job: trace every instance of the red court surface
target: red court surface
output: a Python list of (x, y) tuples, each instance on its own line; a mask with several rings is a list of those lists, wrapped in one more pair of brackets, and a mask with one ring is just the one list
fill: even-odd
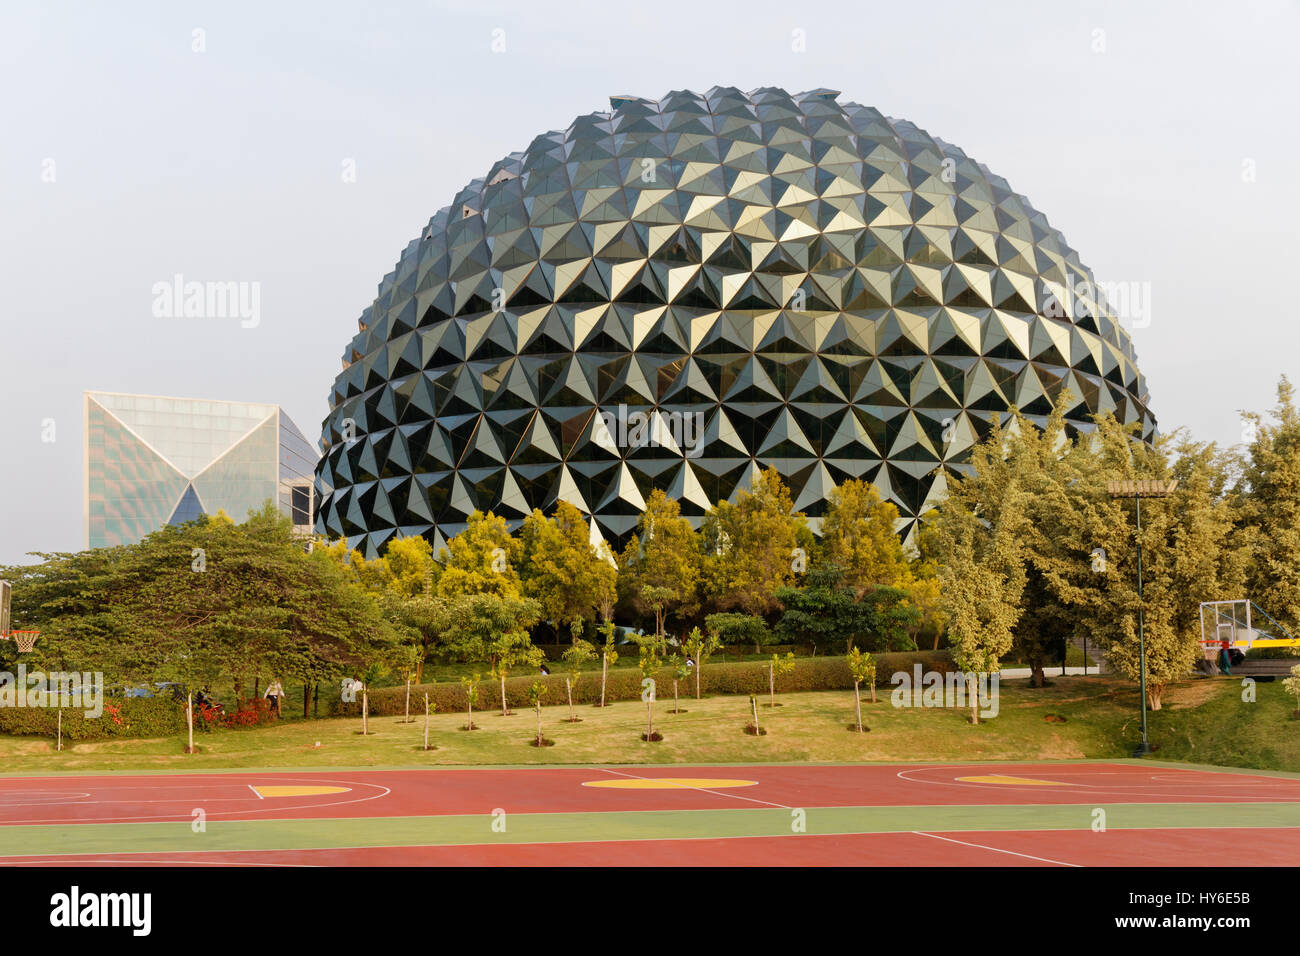
[[(1041, 763), (948, 765), (799, 765), (351, 770), (0, 778), (0, 842), (9, 827), (32, 827), (4, 844), (4, 865), (325, 865), (651, 865), (844, 865), (1143, 866), (1182, 860), (1194, 865), (1292, 865), (1300, 856), (1300, 779), (1142, 763)], [(895, 808), (887, 823), (854, 823), (848, 833), (749, 835), (743, 827), (720, 839), (692, 824), (689, 812), (634, 839), (604, 839), (606, 822), (631, 819), (637, 811), (724, 811), (727, 822), (739, 818), (732, 810), (798, 808)], [(580, 814), (591, 826), (568, 843), (522, 838), (496, 842), (489, 836), (401, 840), (400, 846), (371, 846), (348, 840), (349, 822), (387, 827), (386, 818), (415, 818), (419, 837), (419, 820), (486, 815), (501, 807), (513, 815)], [(129, 825), (188, 821), (198, 806), (210, 821), (297, 821), (297, 843), (261, 836), (247, 848), (208, 850), (197, 840), (186, 850), (133, 845)], [(1140, 826), (1095, 832), (1088, 826), (1088, 808), (1150, 805)], [(1067, 823), (1031, 819), (1035, 808), (1080, 808)], [(1016, 817), (986, 826), (982, 817), (1001, 807), (1026, 808), (1024, 830)], [(53, 838), (88, 834), (99, 823), (94, 846)], [(57, 845), (67, 852), (43, 853), (31, 849)], [(964, 820), (945, 829), (935, 820)], [(77, 852), (108, 847), (114, 852)]]
[(433, 846), (193, 853), (110, 854), (4, 858), (6, 866), (114, 867), (118, 866), (319, 867), (342, 866), (792, 866), (1009, 866), (1022, 867), (1140, 866), (1166, 867), (1173, 861), (1186, 861), (1188, 865), (1293, 866), (1300, 848), (1300, 835), (1292, 828), (1255, 828), (1246, 833), (1211, 829), (1112, 831), (1103, 834), (1075, 831), (846, 834), (743, 838), (451, 846)]
[[(1074, 805), (1084, 803), (1300, 803), (1300, 779), (1142, 765), (1063, 764), (893, 765), (757, 765), (751, 766), (368, 770), (0, 778), (0, 825), (185, 820), (200, 803), (210, 819), (306, 819), (482, 813), (496, 806), (518, 813), (730, 809), (745, 805), (779, 807)], [(602, 789), (582, 785), (595, 780), (681, 778), (743, 778), (758, 785), (744, 788)], [(272, 799), (260, 797), (251, 787), (267, 784), (347, 788), (346, 792)], [(961, 778), (1002, 776), (1007, 781), (981, 782)]]

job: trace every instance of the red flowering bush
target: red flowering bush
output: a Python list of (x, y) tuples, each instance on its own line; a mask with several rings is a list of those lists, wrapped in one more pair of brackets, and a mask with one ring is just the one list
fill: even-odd
[(253, 698), (255, 699), (241, 701), (235, 713), (225, 713), (222, 723), (225, 727), (255, 726), (267, 722), (272, 719), (272, 713), (269, 702), (263, 698)]

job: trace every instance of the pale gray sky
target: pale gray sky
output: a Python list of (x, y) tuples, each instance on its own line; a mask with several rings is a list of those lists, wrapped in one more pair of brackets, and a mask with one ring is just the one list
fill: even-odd
[[(1300, 13), (1294, 0), (1218, 4), (1115, 2), (738, 3), (676, 2), (454, 3), (46, 3), (8, 0), (0, 11), (0, 396), (0, 563), (19, 561), (28, 550), (76, 550), (82, 543), (81, 393), (91, 389), (280, 403), (314, 442), (341, 354), (379, 281), (433, 212), (503, 155), (624, 93), (657, 98), (676, 88), (830, 87), (956, 144), (1032, 199), (1103, 280), (1151, 284), (1152, 321), (1133, 335), (1162, 431), (1186, 424), (1196, 435), (1229, 444), (1240, 441), (1239, 408), (1269, 408), (1279, 374), (1300, 378), (1300, 312), (1288, 291), (1300, 254), (1296, 53)], [(261, 283), (261, 321), (154, 318), (152, 286), (179, 273), (188, 279)], [(54, 419), (54, 442), (41, 440), (45, 420)]]

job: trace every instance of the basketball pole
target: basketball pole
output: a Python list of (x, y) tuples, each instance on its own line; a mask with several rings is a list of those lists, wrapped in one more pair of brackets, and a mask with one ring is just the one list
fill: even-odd
[(1134, 498), (1136, 507), (1136, 538), (1138, 590), (1139, 663), (1141, 723), (1141, 741), (1133, 757), (1147, 756), (1152, 752), (1148, 732), (1146, 679), (1147, 674), (1144, 633), (1144, 616), (1141, 509), (1140, 502), (1143, 497), (1166, 498), (1173, 494), (1179, 483), (1178, 479), (1166, 480), (1108, 480), (1107, 491), (1111, 498)]

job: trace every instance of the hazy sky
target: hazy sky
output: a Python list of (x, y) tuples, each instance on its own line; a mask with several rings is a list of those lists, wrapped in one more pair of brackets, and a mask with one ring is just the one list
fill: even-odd
[[(314, 442), (343, 350), (379, 281), (433, 212), (504, 155), (625, 93), (656, 98), (678, 88), (781, 86), (793, 92), (826, 86), (958, 145), (1031, 199), (1103, 281), (1150, 283), (1151, 321), (1132, 333), (1162, 431), (1185, 424), (1198, 436), (1233, 445), (1242, 437), (1238, 409), (1268, 409), (1279, 374), (1300, 378), (1300, 312), (1289, 292), (1300, 255), (1298, 4), (1284, 0), (1225, 4), (1056, 2), (794, 3), (737, 2), (393, 3), (6, 3), (0, 9), (0, 359), (0, 563), (19, 561), (28, 550), (74, 550), (82, 547), (82, 391), (89, 389), (280, 403)], [(248, 329), (237, 319), (163, 319), (153, 316), (153, 286), (179, 273), (192, 280), (261, 283), (260, 323)]]

